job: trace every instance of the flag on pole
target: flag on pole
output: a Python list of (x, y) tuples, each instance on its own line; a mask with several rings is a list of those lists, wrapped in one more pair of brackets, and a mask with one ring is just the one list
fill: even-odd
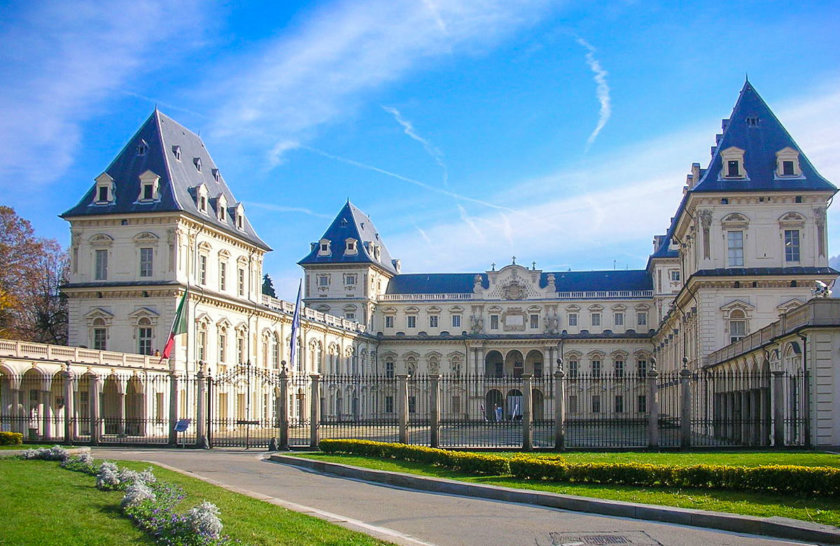
[(295, 363), (297, 342), (297, 334), (300, 324), (301, 299), (302, 279), (299, 285), (291, 329), (290, 354), (290, 364), (289, 362), (290, 369), (295, 369)]
[(188, 292), (188, 288), (184, 293), (178, 306), (176, 312), (170, 332), (162, 353), (160, 362), (169, 357), (174, 346), (174, 340), (175, 336), (187, 332), (187, 327), (186, 314), (184, 308)]

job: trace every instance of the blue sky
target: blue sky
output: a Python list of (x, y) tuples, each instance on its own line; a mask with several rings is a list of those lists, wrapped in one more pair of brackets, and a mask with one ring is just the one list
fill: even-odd
[[(31, 220), (38, 234), (68, 244), (69, 226), (56, 215), (73, 206), (156, 106), (200, 135), (261, 237), (274, 248), (264, 263), (283, 297), (291, 300), (301, 271), (296, 265), (348, 198), (372, 217), (392, 255), (401, 258), (404, 272), (480, 271), (516, 260), (546, 270), (644, 268), (654, 234), (663, 232), (677, 206), (691, 162), (707, 164), (716, 132), (736, 101), (745, 73), (826, 178), (840, 184), (840, 4), (828, 2), (556, 2), (415, 0), (247, 3), (133, 2), (4, 3), (0, 32), (0, 200)], [(840, 254), (840, 214), (835, 206), (829, 212), (831, 255)]]

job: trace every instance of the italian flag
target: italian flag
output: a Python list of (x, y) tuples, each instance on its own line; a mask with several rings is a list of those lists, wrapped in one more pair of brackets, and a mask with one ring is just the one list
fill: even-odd
[(161, 363), (164, 359), (168, 359), (174, 346), (175, 336), (187, 332), (187, 325), (186, 314), (184, 309), (186, 300), (188, 293), (188, 288), (184, 293), (178, 306), (171, 329), (170, 333), (167, 340), (161, 355)]

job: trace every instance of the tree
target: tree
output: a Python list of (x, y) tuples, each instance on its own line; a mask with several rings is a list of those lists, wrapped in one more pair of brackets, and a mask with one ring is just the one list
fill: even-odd
[(55, 240), (35, 237), (31, 224), (18, 216), (12, 208), (0, 206), (0, 337), (59, 344), (67, 344), (67, 299), (60, 293), (60, 286), (66, 280), (67, 256)]
[(273, 284), (272, 280), (268, 274), (264, 274), (262, 288), (262, 295), (268, 295), (272, 297), (276, 298), (276, 293)]

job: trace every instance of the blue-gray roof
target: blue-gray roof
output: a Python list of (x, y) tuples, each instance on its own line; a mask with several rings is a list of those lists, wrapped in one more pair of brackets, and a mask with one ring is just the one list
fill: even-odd
[[(226, 183), (200, 137), (156, 109), (110, 164), (105, 171), (114, 181), (114, 200), (107, 204), (95, 204), (94, 199), (96, 184), (92, 186), (78, 204), (61, 215), (65, 218), (94, 215), (170, 212), (184, 212), (248, 241), (265, 250), (270, 250), (269, 246), (259, 238), (246, 216), (242, 230), (236, 229), (234, 211), (238, 203)], [(140, 190), (140, 175), (150, 170), (159, 177), (158, 200), (147, 202), (138, 201)], [(199, 211), (195, 198), (196, 188), (202, 183), (206, 186), (209, 200), (209, 210), (206, 214)], [(217, 209), (219, 195), (225, 195), (228, 210), (224, 220), (219, 220)], [(146, 148), (144, 153), (138, 153), (138, 148), (142, 145)], [(200, 161), (201, 170), (196, 167), (196, 160)], [(176, 156), (176, 147), (180, 152), (180, 160)]]
[[(652, 280), (646, 270), (607, 270), (603, 271), (543, 272), (540, 279), (540, 288), (548, 286), (548, 275), (553, 273), (557, 292), (591, 291), (642, 290), (652, 290)], [(473, 293), (475, 273), (444, 273), (440, 274), (400, 274), (391, 278), (386, 290), (386, 294), (433, 294), (456, 293)], [(483, 288), (489, 288), (489, 282), (486, 274), (480, 273)]]
[[(751, 84), (747, 81), (744, 86), (714, 152), (710, 165), (692, 192), (745, 191), (837, 191), (836, 187), (819, 174), (790, 135)], [(722, 166), (721, 151), (734, 146), (744, 150), (744, 167), (747, 174), (747, 179), (729, 179), (721, 176)], [(776, 153), (788, 146), (798, 152), (802, 177), (775, 177), (777, 162)]]
[[(320, 255), (318, 243), (313, 243), (310, 253), (297, 263), (300, 265), (317, 265), (360, 263), (365, 263), (377, 266), (392, 274), (397, 273), (394, 263), (384, 243), (370, 218), (348, 200), (324, 234), (320, 241), (328, 240), (330, 244), (330, 252), (326, 255)], [(347, 239), (354, 239), (359, 242), (357, 252), (351, 253), (345, 252)], [(378, 258), (374, 250), (375, 245), (379, 250)]]

